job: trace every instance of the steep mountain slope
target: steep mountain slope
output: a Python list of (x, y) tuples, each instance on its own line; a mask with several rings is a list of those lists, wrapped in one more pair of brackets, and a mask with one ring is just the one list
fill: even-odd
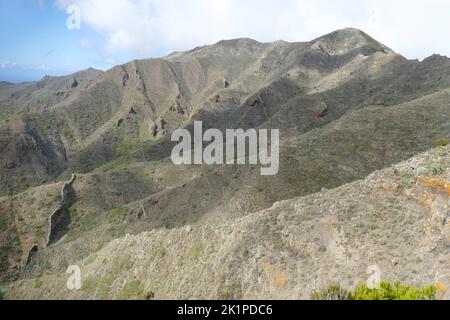
[[(0, 265), (0, 281), (9, 282), (19, 279), (59, 279), (69, 265), (84, 259), (95, 260), (96, 254), (121, 242), (129, 245), (125, 259), (135, 261), (138, 248), (122, 239), (128, 233), (144, 239), (150, 234), (172, 234), (178, 240), (181, 230), (199, 230), (221, 234), (239, 222), (274, 223), (260, 217), (267, 212), (252, 214), (271, 207), (276, 202), (308, 195), (350, 183), (450, 140), (450, 59), (435, 55), (421, 62), (407, 60), (359, 30), (343, 29), (307, 43), (260, 43), (250, 39), (229, 40), (181, 53), (174, 53), (163, 59), (133, 61), (105, 72), (90, 69), (67, 77), (45, 78), (39, 82), (18, 85), (0, 84)], [(205, 128), (275, 128), (281, 130), (280, 173), (272, 177), (260, 176), (259, 166), (174, 166), (169, 158), (173, 145), (170, 139), (171, 131), (182, 126), (192, 130), (192, 120), (202, 120)], [(233, 292), (239, 279), (219, 283), (216, 289), (207, 286), (192, 289), (167, 287), (155, 291), (159, 297), (212, 297), (233, 291), (230, 297), (241, 297)], [(97, 293), (102, 284), (93, 283), (94, 291), (66, 297), (117, 297), (120, 284), (109, 278), (115, 285), (105, 293)], [(240, 254), (222, 247), (222, 258), (239, 266)], [(35, 298), (56, 295), (61, 288), (45, 293), (38, 288), (29, 293)], [(191, 246), (196, 257), (208, 241), (200, 237)], [(324, 282), (308, 278), (308, 286), (298, 295), (306, 298), (312, 285)], [(201, 260), (190, 259), (184, 270), (202, 268)], [(13, 297), (22, 297), (31, 280), (22, 287), (15, 285)], [(237, 247), (240, 238), (211, 238)], [(162, 273), (170, 263), (163, 259), (153, 267)], [(242, 237), (251, 239), (250, 225), (243, 223)], [(259, 297), (247, 281), (245, 297)], [(286, 294), (264, 293), (272, 297), (296, 297), (289, 289)], [(264, 272), (278, 274), (273, 265), (264, 263)], [(420, 273), (414, 280), (417, 284), (431, 281)], [(173, 272), (160, 279), (170, 282), (178, 278)], [(160, 249), (152, 246), (147, 253), (158, 257)], [(178, 247), (161, 250), (163, 257), (169, 249), (179, 256)], [(299, 279), (293, 278), (292, 286), (298, 294)], [(344, 247), (358, 246), (349, 238)], [(258, 268), (259, 264), (252, 260), (249, 267)], [(152, 277), (136, 278), (143, 283)], [(76, 180), (68, 182), (73, 172)], [(287, 259), (301, 259), (296, 254)], [(418, 262), (418, 269), (428, 265)], [(101, 269), (96, 276), (106, 276)], [(358, 279), (344, 283), (351, 286)], [(399, 233), (398, 239), (409, 235)], [(258, 279), (255, 288), (263, 282)]]
[[(385, 56), (384, 61), (394, 54), (358, 30), (341, 30), (309, 43), (289, 43), (281, 42), (266, 44), (247, 39), (224, 41), (186, 53), (173, 54), (165, 59), (153, 59), (133, 62), (114, 68), (103, 74), (90, 70), (64, 78), (45, 78), (40, 82), (21, 85), (0, 92), (4, 112), (28, 112), (18, 116), (26, 128), (32, 129), (53, 153), (63, 157), (55, 156), (58, 167), (48, 171), (50, 177), (62, 173), (66, 167), (87, 172), (116, 158), (122, 146), (133, 147), (142, 143), (148, 143), (167, 135), (171, 130), (188, 124), (191, 119), (203, 119), (213, 126), (218, 122), (246, 127), (262, 124), (271, 115), (277, 111), (279, 105), (300, 94), (325, 76), (335, 72), (344, 65), (358, 63), (366, 57), (379, 53)], [(40, 184), (28, 176), (24, 176), (22, 185), (7, 180), (0, 190), (5, 194), (7, 188)], [(21, 155), (5, 153), (9, 157), (3, 162), (15, 162)], [(7, 177), (18, 174), (3, 169), (2, 173)], [(67, 82), (66, 91), (61, 87)], [(44, 157), (42, 163), (46, 163), (48, 159)], [(259, 108), (247, 108), (255, 105)]]
[[(325, 191), (304, 197), (277, 203), (272, 208), (240, 218), (230, 219), (219, 224), (209, 223), (166, 230), (161, 229), (116, 239), (102, 249), (77, 262), (83, 272), (83, 286), (81, 291), (68, 291), (65, 286), (66, 274), (42, 274), (41, 278), (22, 281), (14, 285), (9, 292), (12, 297), (28, 298), (113, 299), (142, 299), (149, 296), (161, 299), (223, 298), (228, 299), (308, 299), (313, 290), (324, 287), (330, 280), (349, 288), (365, 282), (368, 276), (365, 272), (369, 266), (378, 265), (385, 280), (398, 280), (419, 286), (439, 283), (440, 295), (446, 294), (444, 285), (450, 283), (450, 220), (449, 211), (450, 147), (432, 150), (388, 169), (371, 174), (368, 178), (329, 191)], [(443, 169), (436, 173), (433, 165), (439, 166)], [(36, 282), (43, 286), (36, 288)]]

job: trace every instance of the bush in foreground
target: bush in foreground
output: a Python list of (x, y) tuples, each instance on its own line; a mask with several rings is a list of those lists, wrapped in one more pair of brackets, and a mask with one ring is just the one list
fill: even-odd
[(449, 143), (447, 140), (439, 140), (436, 142), (436, 146), (439, 147), (444, 147), (450, 144)]
[(349, 298), (351, 300), (432, 300), (436, 299), (436, 287), (432, 285), (419, 288), (412, 286), (407, 285), (403, 285), (399, 282), (390, 283), (388, 282), (382, 282), (379, 289), (369, 289), (366, 285), (362, 285), (356, 288), (354, 292), (350, 293)]
[(0, 291), (0, 300), (6, 300), (6, 294), (1, 288)]
[(432, 285), (419, 288), (407, 285), (403, 285), (399, 282), (390, 283), (388, 282), (381, 282), (380, 287), (375, 289), (368, 288), (367, 285), (360, 285), (352, 292), (347, 291), (338, 285), (334, 284), (330, 284), (325, 289), (312, 292), (312, 300), (435, 300), (437, 288)]
[(339, 285), (335, 284), (328, 284), (328, 285), (325, 289), (317, 291), (312, 292), (312, 300), (349, 300), (348, 298), (350, 293)]

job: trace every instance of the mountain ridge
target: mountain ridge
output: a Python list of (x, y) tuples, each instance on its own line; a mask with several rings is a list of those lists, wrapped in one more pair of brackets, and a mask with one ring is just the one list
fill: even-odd
[[(130, 247), (128, 256), (116, 258), (135, 261), (139, 250), (126, 240), (127, 233), (137, 238), (153, 232), (162, 234), (197, 228), (212, 230), (214, 225), (230, 226), (237, 221), (252, 221), (251, 214), (268, 211), (276, 203), (303, 197), (321, 197), (325, 189), (348, 188), (357, 196), (358, 190), (351, 183), (450, 141), (450, 58), (433, 56), (421, 62), (406, 59), (359, 30), (350, 28), (337, 31), (308, 42), (292, 43), (282, 41), (262, 43), (248, 39), (229, 40), (156, 59), (135, 60), (104, 72), (90, 69), (66, 77), (45, 78), (39, 82), (0, 88), (0, 282), (9, 284), (13, 297), (52, 297), (57, 294), (74, 298), (117, 297), (122, 289), (118, 281), (92, 284), (101, 294), (87, 290), (77, 294), (63, 293), (59, 283), (49, 279), (50, 293), (43, 293), (40, 287), (26, 293), (33, 282), (55, 277), (61, 280), (67, 266), (74, 261), (97, 260), (96, 252), (122, 242)], [(180, 128), (192, 129), (193, 120), (203, 121), (204, 128), (263, 128), (280, 130), (280, 173), (272, 178), (261, 177), (254, 166), (175, 166), (170, 160), (172, 130)], [(153, 290), (158, 298), (179, 297), (200, 298), (222, 296), (230, 298), (255, 297), (263, 285), (273, 289), (263, 297), (298, 297), (290, 291), (281, 294), (276, 286), (290, 283), (280, 275), (289, 264), (251, 260), (251, 269), (261, 277), (246, 280), (214, 278), (214, 288), (205, 284), (203, 290), (169, 287), (153, 288), (143, 279), (145, 290)], [(208, 242), (200, 238), (191, 243), (192, 247), (152, 247), (150, 254), (180, 258), (183, 266), (211, 274), (222, 260), (238, 262), (245, 250), (252, 252), (247, 242), (239, 245), (229, 236), (230, 245), (237, 247), (218, 260), (211, 260), (212, 270), (202, 269), (198, 258)], [(54, 231), (59, 240), (48, 245), (49, 218), (61, 205), (61, 190), (74, 172), (73, 194), (65, 227)], [(429, 181), (446, 181), (448, 164), (444, 149), (430, 150), (429, 163), (417, 167)], [(407, 174), (395, 181), (401, 188), (412, 189), (419, 176)], [(428, 264), (418, 264), (420, 276), (410, 278), (419, 283), (431, 281), (424, 273)], [(405, 209), (411, 208), (403, 194), (389, 194), (391, 201), (400, 201)], [(308, 213), (289, 210), (286, 214), (299, 222)], [(306, 277), (308, 285), (299, 296), (306, 298), (315, 280)], [(412, 206), (415, 213), (426, 213), (427, 202)], [(294, 247), (295, 257), (302, 257), (305, 247)], [(244, 289), (240, 294), (234, 290), (236, 280)], [(312, 210), (325, 218), (326, 208)], [(399, 238), (412, 236), (397, 229)], [(251, 224), (241, 236), (250, 237)], [(115, 261), (108, 261), (102, 272), (114, 265)], [(296, 289), (300, 279), (294, 277), (292, 288)], [(340, 251), (327, 242), (326, 250)], [(283, 254), (291, 261), (292, 248)], [(223, 275), (232, 276), (232, 264), (227, 264), (230, 269)], [(390, 248), (388, 254), (405, 255)], [(186, 281), (192, 276), (184, 272), (181, 277)], [(149, 263), (155, 268), (164, 269), (164, 265)], [(119, 278), (129, 280), (123, 271)], [(355, 246), (349, 237), (347, 246)], [(358, 277), (366, 270), (358, 269)], [(264, 229), (264, 222), (255, 224)]]
[[(118, 298), (141, 299), (151, 291), (156, 299), (310, 299), (312, 292), (336, 281), (349, 288), (365, 282), (367, 267), (376, 263), (383, 269), (383, 280), (400, 280), (419, 286), (431, 283), (448, 283), (450, 275), (446, 266), (449, 261), (449, 218), (441, 207), (447, 200), (445, 191), (438, 182), (448, 179), (448, 169), (437, 177), (427, 166), (429, 160), (449, 165), (449, 147), (441, 147), (427, 152), (387, 169), (375, 172), (366, 178), (334, 189), (276, 203), (268, 209), (225, 221), (220, 226), (208, 224), (145, 232), (116, 239), (92, 256), (78, 262), (86, 277), (82, 290), (67, 292), (64, 287), (65, 275), (44, 275), (39, 279), (43, 284), (44, 297), (35, 287), (36, 279), (26, 280), (11, 287), (9, 292), (14, 296), (32, 299), (39, 298), (53, 299), (63, 297), (71, 299), (111, 299)], [(405, 231), (389, 233), (389, 226), (399, 231), (405, 226), (411, 231), (404, 245), (388, 245), (385, 241), (405, 240), (400, 234)], [(124, 295), (121, 284), (134, 282), (138, 288)], [(112, 267), (121, 260), (129, 266), (123, 269)], [(432, 201), (431, 208), (422, 207), (423, 201)], [(160, 263), (168, 267), (163, 276)], [(369, 249), (372, 243), (380, 243), (379, 247)], [(432, 217), (427, 218), (426, 210), (431, 210)], [(405, 184), (404, 179), (413, 179), (411, 183)], [(196, 276), (200, 271), (203, 275), (202, 280)], [(195, 262), (202, 259), (207, 265)], [(415, 259), (420, 259), (421, 264), (414, 263)]]

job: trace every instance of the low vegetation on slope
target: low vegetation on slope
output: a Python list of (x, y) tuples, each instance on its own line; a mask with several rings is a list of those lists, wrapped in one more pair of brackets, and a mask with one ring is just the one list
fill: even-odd
[(427, 286), (422, 288), (417, 288), (413, 286), (403, 285), (399, 282), (390, 283), (388, 282), (381, 282), (378, 288), (370, 288), (366, 285), (359, 285), (354, 291), (350, 292), (335, 284), (329, 284), (325, 289), (318, 291), (314, 291), (312, 294), (312, 300), (436, 300), (436, 295), (437, 287), (434, 285)]
[[(435, 55), (421, 62), (407, 60), (358, 30), (346, 28), (307, 43), (261, 43), (248, 39), (231, 40), (158, 59), (134, 61), (102, 73), (91, 69), (68, 77), (47, 77), (37, 83), (1, 86), (0, 95), (0, 283), (9, 288), (8, 295), (14, 298), (207, 298), (310, 298), (310, 292), (334, 280), (349, 289), (364, 281), (366, 266), (379, 262), (390, 276), (387, 280), (418, 285), (432, 284), (435, 278), (447, 280), (445, 227), (446, 186), (448, 182), (448, 142), (450, 138), (450, 59)], [(183, 126), (192, 131), (192, 120), (203, 120), (205, 128), (275, 128), (281, 131), (280, 173), (273, 177), (261, 177), (257, 166), (175, 166), (170, 160), (172, 130)], [(82, 267), (84, 283), (80, 292), (65, 291), (65, 270), (76, 261)], [(63, 186), (76, 173), (69, 202), (62, 201)], [(379, 171), (435, 147), (439, 148), (388, 171)], [(57, 209), (62, 209), (65, 218), (61, 228), (51, 222)], [(198, 274), (205, 275), (199, 283)]]
[[(205, 222), (177, 228), (155, 230), (119, 238), (73, 263), (81, 267), (83, 283), (80, 291), (68, 291), (65, 286), (67, 277), (63, 269), (59, 272), (46, 271), (39, 276), (13, 284), (8, 290), (10, 297), (36, 298), (115, 299), (142, 299), (147, 295), (160, 299), (205, 298), (241, 299), (265, 298), (284, 299), (311, 299), (311, 292), (326, 287), (328, 283), (337, 282), (346, 290), (353, 290), (368, 279), (367, 268), (375, 264), (381, 269), (381, 279), (394, 286), (387, 289), (402, 292), (409, 288), (408, 294), (415, 294), (411, 287), (395, 286), (395, 281), (419, 287), (433, 285), (436, 289), (436, 299), (448, 298), (450, 252), (448, 248), (450, 244), (449, 190), (447, 185), (450, 178), (450, 147), (437, 148), (387, 169), (375, 172), (365, 179), (331, 190), (277, 203), (272, 208), (256, 213), (220, 222)], [(356, 298), (374, 294), (359, 287), (354, 293)], [(421, 292), (428, 298), (432, 289)], [(437, 166), (443, 169), (438, 172), (432, 169)]]

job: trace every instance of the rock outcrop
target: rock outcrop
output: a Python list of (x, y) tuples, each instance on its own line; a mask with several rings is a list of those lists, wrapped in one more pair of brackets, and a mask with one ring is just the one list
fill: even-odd
[(150, 134), (152, 137), (156, 137), (160, 135), (164, 134), (167, 123), (164, 119), (160, 118), (159, 117), (156, 121), (152, 121), (150, 124)]
[(78, 81), (76, 79), (72, 79), (67, 85), (67, 89), (72, 89), (77, 87), (78, 85)]
[(67, 232), (71, 221), (70, 214), (70, 208), (75, 200), (75, 192), (73, 188), (73, 185), (76, 179), (76, 175), (74, 173), (71, 179), (65, 183), (61, 191), (61, 198), (59, 206), (52, 214), (49, 219), (49, 228), (47, 240), (47, 247), (53, 244), (62, 238)]
[(33, 258), (37, 253), (39, 248), (38, 247), (37, 245), (33, 245), (29, 251), (27, 257), (26, 261), (26, 265), (28, 265), (32, 262)]

